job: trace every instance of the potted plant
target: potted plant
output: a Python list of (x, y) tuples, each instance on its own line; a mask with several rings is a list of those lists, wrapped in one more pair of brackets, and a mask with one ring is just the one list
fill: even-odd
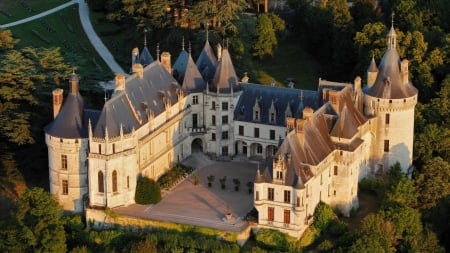
[(208, 183), (208, 187), (212, 188), (210, 187), (212, 187), (212, 182), (215, 180), (215, 176), (214, 175), (210, 175), (207, 177)]
[(219, 180), (221, 185), (221, 188), (224, 189), (226, 188), (226, 179), (227, 179), (225, 175), (224, 177)]
[(235, 178), (234, 177), (233, 182), (235, 186), (235, 191), (239, 191), (240, 181), (238, 178)]

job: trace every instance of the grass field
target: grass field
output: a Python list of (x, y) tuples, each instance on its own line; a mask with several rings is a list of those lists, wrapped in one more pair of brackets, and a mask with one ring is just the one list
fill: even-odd
[(91, 45), (79, 21), (78, 8), (76, 4), (65, 9), (42, 18), (17, 26), (10, 28), (14, 37), (20, 39), (18, 46), (21, 47), (31, 46), (36, 47), (59, 47), (66, 62), (74, 66), (82, 76), (93, 76), (99, 79), (108, 75), (113, 76), (109, 69), (102, 59)]
[(9, 0), (2, 0), (0, 3), (0, 24), (4, 24), (9, 23), (28, 17), (33, 16), (49, 9), (53, 8), (66, 2), (68, 2), (71, 0), (21, 0), (17, 1)]

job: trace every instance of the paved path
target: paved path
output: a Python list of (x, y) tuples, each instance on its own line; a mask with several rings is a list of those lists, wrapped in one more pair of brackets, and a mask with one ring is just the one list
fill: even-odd
[(74, 4), (78, 3), (79, 7), (79, 14), (81, 23), (84, 30), (89, 40), (98, 53), (111, 70), (112, 72), (117, 73), (121, 73), (126, 74), (126, 73), (115, 60), (111, 53), (103, 43), (99, 37), (94, 30), (90, 20), (88, 6), (86, 1), (82, 0), (73, 0), (71, 1), (36, 15), (20, 20), (11, 23), (0, 25), (0, 28), (7, 28), (19, 25), (48, 15), (54, 13)]

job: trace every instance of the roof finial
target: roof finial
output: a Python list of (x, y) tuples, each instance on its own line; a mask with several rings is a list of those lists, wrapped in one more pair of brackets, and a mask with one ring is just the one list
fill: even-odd
[(72, 67), (72, 73), (74, 76), (75, 72), (75, 67)]
[(191, 42), (189, 40), (189, 46), (188, 49), (190, 55), (191, 53)]
[(144, 32), (144, 47), (148, 46), (147, 45), (147, 41), (146, 36), (147, 30), (145, 27)]
[(391, 27), (394, 27), (394, 18), (395, 14), (396, 13), (392, 12), (391, 17)]
[(208, 34), (209, 26), (208, 28), (209, 24), (206, 24), (206, 41), (209, 41), (209, 32)]
[(159, 43), (157, 43), (157, 47), (156, 51), (157, 55), (156, 57), (159, 62), (160, 58), (160, 54)]
[(185, 46), (184, 35), (182, 38), (182, 51), (186, 50), (185, 49)]
[(300, 101), (303, 105), (303, 99), (304, 97), (303, 90), (301, 90), (300, 99)]

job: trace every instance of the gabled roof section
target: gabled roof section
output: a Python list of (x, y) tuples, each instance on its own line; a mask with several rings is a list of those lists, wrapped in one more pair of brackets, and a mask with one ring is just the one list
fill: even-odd
[[(316, 110), (319, 106), (319, 99), (317, 91), (302, 90), (289, 88), (283, 88), (249, 83), (242, 86), (242, 93), (235, 107), (234, 115), (234, 119), (239, 121), (254, 122), (253, 113), (253, 107), (257, 98), (260, 108), (260, 119), (257, 123), (266, 124), (272, 124), (280, 126), (284, 126), (286, 123), (286, 112), (296, 113), (295, 112), (301, 103)], [(276, 112), (276, 118), (275, 123), (270, 122), (269, 111), (273, 100)], [(286, 110), (289, 106), (290, 110)], [(303, 93), (303, 100), (301, 98)]]
[(154, 60), (147, 47), (148, 46), (144, 46), (139, 57), (139, 61), (144, 67), (148, 65), (154, 61)]
[(130, 132), (148, 122), (150, 115), (157, 116), (165, 111), (165, 104), (172, 105), (178, 101), (178, 93), (183, 92), (180, 86), (176, 81), (164, 68), (159, 61), (154, 61), (144, 69), (142, 79), (136, 73), (127, 78), (124, 91), (115, 96), (106, 102), (103, 109), (98, 122), (95, 127), (93, 132), (95, 137), (105, 137), (107, 127), (109, 137), (120, 136), (120, 127), (122, 127), (125, 133)]
[(207, 82), (211, 80), (214, 76), (218, 62), (216, 57), (214, 54), (213, 49), (212, 49), (208, 40), (206, 40), (205, 45), (202, 50), (196, 62), (196, 64), (199, 70), (203, 77)]

